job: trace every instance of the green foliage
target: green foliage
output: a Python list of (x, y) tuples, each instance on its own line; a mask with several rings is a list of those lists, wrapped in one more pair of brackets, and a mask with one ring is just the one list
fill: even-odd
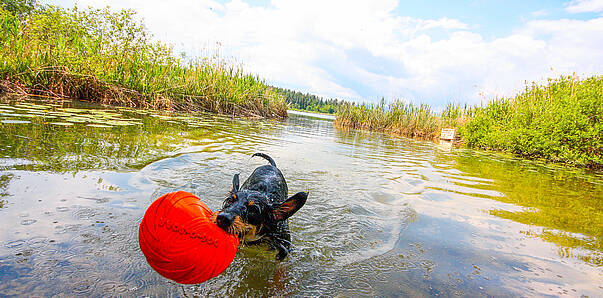
[(338, 126), (389, 132), (410, 137), (429, 139), (437, 138), (442, 127), (454, 127), (458, 128), (463, 141), (468, 147), (506, 151), (531, 159), (543, 159), (554, 162), (566, 163), (595, 168), (603, 168), (603, 76), (580, 80), (570, 77), (549, 80), (547, 85), (541, 86), (536, 84), (526, 87), (524, 92), (513, 97), (493, 100), (484, 107), (455, 104), (449, 104), (439, 116), (435, 115), (429, 106), (407, 104), (395, 102), (386, 106), (384, 102), (374, 105), (344, 105), (339, 108), (336, 122)]
[(279, 94), (284, 96), (287, 102), (292, 109), (311, 111), (329, 114), (335, 114), (339, 106), (345, 104), (345, 101), (336, 99), (324, 99), (315, 95), (310, 94), (306, 93), (305, 94), (298, 91), (275, 87), (274, 87)]
[(491, 101), (487, 106), (476, 108), (473, 116), (469, 122), (463, 126), (461, 132), (466, 143), (471, 147), (508, 151), (527, 158), (540, 158), (556, 162), (569, 163), (581, 166), (598, 167), (603, 166), (603, 102), (603, 77), (593, 77), (583, 80), (578, 80), (571, 77), (563, 77), (554, 80), (552, 79), (544, 86), (533, 84), (527, 87), (524, 92), (514, 97)]
[(0, 10), (0, 89), (10, 92), (44, 95), (54, 97), (67, 97), (107, 103), (150, 108), (189, 110), (202, 110), (230, 114), (269, 117), (286, 117), (286, 101), (256, 76), (245, 74), (240, 66), (230, 65), (218, 57), (199, 59), (187, 62), (175, 56), (169, 46), (153, 41), (142, 23), (136, 20), (134, 11), (128, 10), (113, 12), (107, 8), (86, 10), (66, 9), (53, 6), (35, 7), (29, 14), (19, 14), (3, 6)]
[(21, 16), (28, 14), (34, 11), (36, 4), (36, 0), (2, 0), (0, 3), (0, 7), (16, 15)]

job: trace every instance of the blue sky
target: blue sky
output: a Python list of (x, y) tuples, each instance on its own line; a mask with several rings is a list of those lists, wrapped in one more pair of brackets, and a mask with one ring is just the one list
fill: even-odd
[(70, 7), (77, 2), (79, 6), (130, 8), (138, 12), (156, 38), (174, 45), (175, 50), (193, 57), (209, 55), (218, 50), (224, 57), (240, 62), (247, 71), (258, 75), (275, 85), (312, 93), (325, 97), (374, 102), (381, 98), (431, 104), (437, 109), (449, 102), (478, 103), (495, 97), (508, 96), (522, 89), (525, 81), (543, 81), (547, 78), (575, 74), (581, 77), (603, 74), (603, 0), (497, 1), (476, 0), (438, 1), (412, 1), (378, 0), (369, 1), (319, 0), (294, 1), (290, 0), (251, 1), (227, 0), (166, 1), (162, 0), (54, 0), (49, 3)]

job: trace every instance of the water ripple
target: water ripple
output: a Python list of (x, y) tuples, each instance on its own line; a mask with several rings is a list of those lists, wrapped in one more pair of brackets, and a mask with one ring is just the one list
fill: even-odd
[[(554, 170), (503, 157), (454, 149), (443, 150), (434, 144), (375, 133), (334, 130), (332, 122), (293, 116), (286, 122), (236, 120), (205, 115), (198, 119), (180, 120), (152, 125), (146, 117), (145, 127), (93, 136), (54, 127), (51, 134), (75, 138), (80, 146), (64, 155), (34, 162), (47, 167), (27, 168), (29, 159), (3, 158), (0, 163), (8, 165), (0, 181), (0, 190), (8, 202), (0, 211), (9, 228), (0, 235), (0, 296), (265, 296), (540, 296), (564, 292), (597, 296), (597, 256), (596, 219), (586, 216), (570, 217), (566, 214), (595, 214), (600, 208), (600, 176)], [(183, 286), (164, 279), (151, 269), (138, 247), (138, 226), (147, 207), (161, 194), (180, 189), (197, 194), (211, 208), (218, 209), (230, 190), (233, 174), (240, 173), (243, 180), (257, 167), (266, 163), (263, 159), (249, 157), (256, 152), (270, 153), (287, 179), (290, 194), (309, 190), (308, 203), (290, 219), (294, 251), (282, 262), (275, 261), (275, 252), (264, 246), (241, 246), (231, 266), (221, 275), (201, 285)], [(10, 168), (11, 162), (24, 165), (22, 169)], [(8, 155), (13, 149), (1, 148)]]

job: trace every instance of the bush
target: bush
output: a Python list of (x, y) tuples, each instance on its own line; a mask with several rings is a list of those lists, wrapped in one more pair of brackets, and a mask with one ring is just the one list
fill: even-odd
[(524, 157), (546, 159), (552, 161), (598, 168), (603, 166), (603, 102), (603, 76), (579, 80), (569, 76), (549, 80), (547, 85), (540, 86), (536, 84), (526, 87), (524, 92), (512, 98), (495, 100), (482, 108), (476, 108), (475, 115), (460, 130), (467, 145), (471, 147), (508, 151)]

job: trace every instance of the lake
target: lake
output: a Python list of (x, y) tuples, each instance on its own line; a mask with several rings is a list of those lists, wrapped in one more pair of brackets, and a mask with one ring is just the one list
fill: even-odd
[[(603, 296), (603, 173), (526, 161), (505, 155), (476, 151), (383, 134), (334, 128), (332, 120), (293, 114), (285, 121), (235, 119), (207, 114), (172, 115), (74, 102), (15, 101), (8, 98), (0, 106), (0, 287), (0, 296), (112, 296), (356, 296)], [(180, 285), (159, 276), (147, 263), (138, 246), (138, 227), (147, 207), (162, 194), (182, 189), (198, 195), (212, 210), (218, 210), (230, 190), (233, 175), (240, 172), (242, 181), (266, 160), (249, 157), (257, 151), (272, 156), (288, 181), (290, 195), (300, 191), (309, 191), (308, 203), (290, 219), (294, 250), (283, 262), (275, 261), (275, 252), (260, 246), (240, 246), (232, 265), (217, 277), (199, 285)]]

